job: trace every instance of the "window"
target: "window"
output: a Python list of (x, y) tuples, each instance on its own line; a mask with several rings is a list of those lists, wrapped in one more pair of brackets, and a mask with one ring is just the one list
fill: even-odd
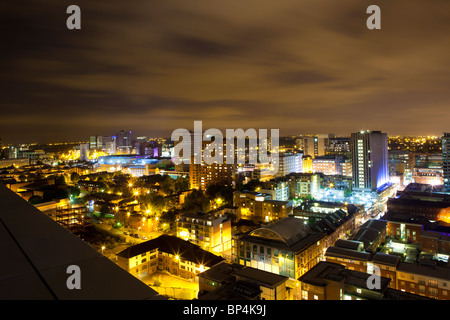
[(436, 288), (429, 288), (429, 294), (433, 296), (438, 296), (438, 289)]
[(437, 287), (438, 283), (438, 282), (437, 280), (433, 280), (429, 279), (428, 284), (428, 285), (433, 287)]
[(308, 292), (306, 290), (302, 290), (302, 300), (308, 300)]

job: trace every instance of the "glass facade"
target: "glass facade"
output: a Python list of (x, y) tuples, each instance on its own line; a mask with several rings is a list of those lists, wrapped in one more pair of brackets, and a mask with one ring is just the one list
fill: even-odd
[(243, 265), (253, 267), (262, 270), (286, 276), (295, 280), (295, 255), (292, 251), (282, 250), (278, 248), (267, 245), (257, 244), (244, 241), (238, 241), (238, 262)]

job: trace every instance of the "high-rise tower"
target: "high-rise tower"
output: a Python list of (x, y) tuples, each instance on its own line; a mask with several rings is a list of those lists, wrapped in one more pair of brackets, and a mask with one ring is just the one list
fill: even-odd
[(367, 131), (369, 130), (351, 134), (352, 167), (353, 191), (375, 191), (376, 189), (389, 181), (388, 150), (387, 134), (380, 131)]

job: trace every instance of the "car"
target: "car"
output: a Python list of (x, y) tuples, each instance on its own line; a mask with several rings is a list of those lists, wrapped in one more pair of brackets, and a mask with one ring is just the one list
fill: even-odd
[(149, 239), (145, 236), (142, 236), (141, 238), (142, 240), (146, 240)]
[(133, 237), (137, 238), (141, 238), (140, 237), (138, 234), (134, 234)]

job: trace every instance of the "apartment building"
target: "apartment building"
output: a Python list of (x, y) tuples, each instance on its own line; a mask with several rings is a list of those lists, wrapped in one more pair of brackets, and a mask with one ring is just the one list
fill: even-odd
[[(199, 274), (199, 300), (206, 300), (229, 299), (234, 297), (238, 294), (234, 288), (240, 284), (244, 284), (248, 287), (253, 288), (252, 292), (259, 292), (258, 299), (263, 300), (286, 300), (288, 296), (286, 283), (289, 278), (285, 276), (279, 275), (250, 267), (224, 261)], [(245, 294), (239, 294), (246, 298)]]
[(364, 251), (362, 243), (339, 243), (339, 241), (332, 247), (328, 248), (325, 254), (325, 258), (327, 262), (339, 263), (348, 269), (369, 274), (372, 274), (378, 270), (381, 276), (390, 279), (389, 287), (403, 292), (435, 299), (446, 300), (450, 300), (450, 269), (448, 263), (432, 260), (427, 260), (423, 259), (418, 262), (403, 262), (399, 256), (395, 255), (379, 253), (371, 253)]
[(166, 271), (173, 275), (189, 280), (196, 281), (198, 274), (210, 268), (216, 264), (224, 260), (222, 257), (213, 254), (189, 242), (173, 236), (162, 235), (157, 238), (129, 247), (116, 255), (116, 263), (131, 274), (138, 278), (144, 277), (158, 271)]
[(383, 277), (379, 277), (378, 285), (373, 287), (368, 283), (373, 283), (372, 275), (362, 272), (346, 269), (345, 266), (335, 263), (322, 261), (309, 271), (298, 279), (300, 283), (302, 300), (429, 300), (422, 296), (396, 290), (389, 287), (390, 279)]
[(292, 214), (293, 210), (292, 201), (285, 201), (271, 200), (271, 196), (269, 195), (258, 192), (240, 191), (235, 191), (233, 195), (233, 205), (238, 207), (237, 214), (238, 219), (245, 219), (257, 221), (269, 222), (284, 218)]
[(235, 262), (245, 266), (249, 266), (258, 269), (286, 276), (292, 279), (296, 279), (322, 260), (323, 256), (326, 234), (313, 231), (299, 219), (291, 217), (287, 217), (261, 227), (241, 236), (235, 240)]
[(211, 252), (218, 253), (231, 249), (231, 240), (232, 236), (231, 231), (231, 220), (229, 220), (227, 216), (219, 214), (198, 212), (199, 213), (185, 213), (179, 216), (176, 223), (177, 229), (177, 237), (197, 245), (203, 249)]

